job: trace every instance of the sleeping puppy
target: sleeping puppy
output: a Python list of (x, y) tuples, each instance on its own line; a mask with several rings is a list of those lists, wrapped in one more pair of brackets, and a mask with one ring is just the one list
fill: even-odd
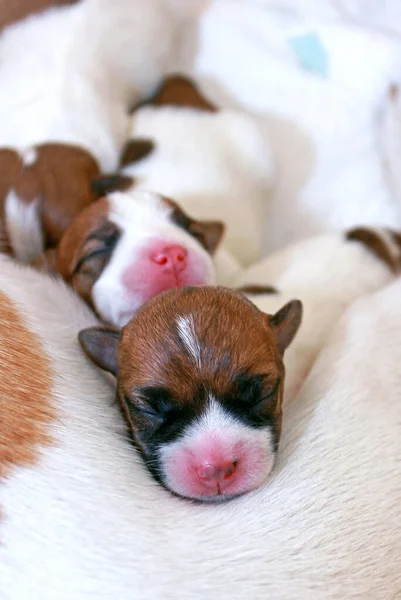
[[(284, 366), (286, 371), (285, 408), (295, 397), (329, 335), (346, 309), (354, 300), (381, 288), (398, 276), (401, 266), (401, 246), (399, 233), (377, 229), (358, 228), (341, 235), (318, 236), (289, 247), (250, 269), (242, 279), (243, 288), (254, 303), (238, 292), (220, 288), (186, 288), (161, 294), (143, 306), (120, 333), (110, 329), (91, 329), (81, 332), (80, 341), (89, 358), (99, 367), (117, 376), (117, 396), (135, 442), (155, 478), (179, 495), (202, 500), (221, 500), (251, 490), (265, 480), (272, 468), (280, 435), (283, 396)], [(290, 300), (295, 297), (302, 299), (305, 316), (299, 333), (295, 336), (301, 321), (301, 302)], [(280, 289), (263, 287), (269, 276)], [(258, 275), (260, 286), (249, 285), (250, 281)]]
[(80, 343), (88, 356), (96, 365), (117, 377), (117, 397), (130, 428), (135, 443), (152, 475), (163, 485), (180, 496), (203, 501), (221, 501), (240, 495), (261, 485), (269, 475), (274, 465), (281, 429), (284, 376), (283, 354), (295, 335), (301, 322), (302, 306), (298, 300), (290, 302), (273, 315), (263, 313), (240, 293), (223, 287), (185, 287), (160, 294), (141, 307), (120, 334), (113, 329), (95, 328), (83, 330), (79, 336)]
[(138, 186), (174, 198), (184, 210), (201, 219), (218, 218), (226, 224), (227, 230), (222, 247), (244, 267), (261, 258), (262, 237), (266, 206), (274, 181), (274, 166), (270, 148), (256, 118), (246, 113), (230, 109), (218, 109), (210, 103), (192, 81), (180, 76), (171, 76), (166, 79), (153, 98), (134, 112), (131, 133), (132, 138), (126, 147), (122, 157), (122, 172), (135, 178)]
[(48, 250), (34, 261), (34, 266), (49, 271), (60, 274), (94, 310), (101, 319), (117, 327), (125, 325), (141, 305), (155, 295), (172, 287), (212, 284), (216, 281), (212, 257), (223, 235), (224, 227), (220, 221), (203, 221), (192, 219), (173, 201), (160, 195), (131, 187), (124, 192), (116, 191), (99, 200), (81, 212), (68, 228), (57, 248)]

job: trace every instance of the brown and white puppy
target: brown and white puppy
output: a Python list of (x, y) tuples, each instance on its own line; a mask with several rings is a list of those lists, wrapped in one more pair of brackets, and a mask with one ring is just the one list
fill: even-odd
[(92, 155), (82, 148), (67, 144), (47, 143), (34, 146), (24, 153), (8, 148), (0, 148), (0, 219), (2, 223), (3, 243), (8, 245), (10, 253), (23, 262), (28, 262), (49, 247), (57, 245), (67, 227), (79, 212), (99, 197), (94, 184), (100, 175), (98, 163)]
[(51, 249), (34, 262), (35, 266), (59, 273), (95, 311), (102, 320), (119, 327), (125, 325), (141, 305), (155, 295), (170, 288), (191, 285), (214, 284), (215, 274), (211, 256), (220, 242), (224, 229), (223, 224), (217, 221), (200, 221), (192, 219), (171, 200), (156, 194), (131, 187), (124, 192), (116, 191), (99, 200), (80, 213), (67, 230), (57, 249)]
[[(181, 76), (174, 75), (165, 79), (154, 97), (133, 113), (131, 139), (127, 144), (122, 157), (123, 173), (135, 178), (138, 186), (174, 198), (186, 211), (200, 219), (217, 218), (225, 222), (227, 230), (221, 250), (235, 258), (242, 265), (246, 267), (262, 257), (263, 236), (267, 205), (275, 180), (275, 166), (269, 143), (257, 117), (240, 110), (218, 109), (211, 104), (194, 82)], [(138, 153), (144, 146), (145, 140), (154, 147), (139, 160)]]
[(274, 315), (264, 314), (239, 292), (220, 287), (188, 287), (160, 294), (142, 307), (119, 335), (114, 329), (92, 328), (81, 331), (79, 338), (83, 349), (96, 365), (117, 377), (117, 397), (127, 420), (135, 443), (152, 475), (163, 485), (178, 495), (198, 500), (220, 501), (245, 493), (261, 485), (269, 475), (274, 465), (281, 429), (284, 376), (283, 354), (295, 335), (301, 322), (302, 304), (296, 300), (289, 302)]

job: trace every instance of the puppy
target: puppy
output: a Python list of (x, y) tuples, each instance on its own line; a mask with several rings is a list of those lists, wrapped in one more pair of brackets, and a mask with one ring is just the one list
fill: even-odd
[[(265, 210), (274, 181), (274, 165), (269, 145), (259, 126), (256, 118), (246, 113), (227, 109), (219, 110), (208, 101), (192, 81), (180, 76), (171, 76), (165, 80), (155, 96), (145, 105), (134, 112), (131, 133), (132, 138), (126, 147), (122, 157), (123, 174), (134, 177), (138, 186), (175, 198), (182, 208), (200, 219), (217, 218), (225, 222), (227, 229), (222, 248), (243, 265), (249, 265), (261, 258), (262, 239)], [(148, 152), (144, 156), (143, 151), (147, 144)]]
[(139, 307), (153, 296), (172, 287), (212, 284), (216, 281), (212, 257), (222, 237), (224, 230), (223, 224), (217, 221), (201, 221), (192, 219), (173, 201), (156, 194), (130, 187), (126, 192), (117, 191), (99, 200), (80, 213), (67, 230), (56, 249), (51, 249), (33, 261), (35, 267), (60, 274), (95, 311), (101, 319), (119, 328), (127, 323)]
[(126, 1), (83, 0), (79, 2), (56, 0), (35, 0), (31, 2), (12, 2), (10, 6), (0, 7), (0, 26), (4, 27), (0, 39), (0, 79), (2, 83), (0, 102), (1, 131), (0, 138), (0, 217), (3, 221), (1, 228), (2, 250), (13, 253), (19, 260), (27, 262), (50, 245), (55, 245), (71, 219), (94, 199), (90, 189), (92, 177), (101, 172), (116, 171), (122, 148), (128, 137), (129, 126), (128, 107), (151, 92), (168, 69), (179, 48), (179, 33), (191, 19), (196, 19), (205, 4), (203, 0), (196, 0), (189, 6), (180, 0), (156, 0)]
[(273, 467), (280, 437), (284, 380), (283, 354), (293, 339), (301, 322), (302, 306), (298, 300), (291, 301), (273, 315), (264, 314), (241, 294), (222, 287), (187, 287), (168, 291), (159, 295), (143, 306), (120, 334), (113, 329), (91, 328), (80, 332), (79, 339), (85, 352), (96, 365), (117, 377), (117, 398), (127, 419), (134, 441), (150, 471), (157, 481), (178, 495), (204, 501), (220, 501), (245, 493), (261, 485), (269, 475)]

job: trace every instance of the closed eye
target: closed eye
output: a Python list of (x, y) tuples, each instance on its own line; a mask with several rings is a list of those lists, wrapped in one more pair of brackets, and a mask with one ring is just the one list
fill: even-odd
[(78, 261), (73, 271), (73, 275), (77, 274), (87, 262), (102, 258), (108, 259), (115, 248), (120, 237), (120, 233), (117, 227), (113, 224), (107, 221), (103, 226), (93, 233), (86, 239), (82, 249), (83, 255)]
[(263, 402), (267, 400), (271, 399), (275, 397), (278, 391), (281, 381), (280, 377), (278, 379), (274, 385), (267, 393), (263, 393), (263, 395), (255, 400), (252, 404), (252, 406), (257, 406)]
[(108, 247), (104, 247), (93, 251), (87, 254), (80, 259), (77, 264), (73, 272), (74, 275), (78, 273), (81, 269), (84, 264), (89, 261), (96, 258), (105, 256), (109, 256), (113, 249)]

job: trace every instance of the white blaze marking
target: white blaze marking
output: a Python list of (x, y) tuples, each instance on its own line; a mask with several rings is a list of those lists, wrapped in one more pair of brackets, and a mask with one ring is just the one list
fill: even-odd
[(28, 203), (23, 203), (14, 191), (10, 191), (6, 199), (5, 206), (5, 222), (11, 247), (12, 247), (15, 257), (22, 262), (29, 262), (44, 250), (44, 243), (40, 218), (39, 215), (39, 203), (37, 199)]
[(34, 164), (36, 162), (37, 158), (37, 153), (35, 149), (33, 148), (28, 148), (25, 152), (21, 153), (23, 161), (23, 165), (26, 166), (30, 166)]
[(199, 368), (201, 365), (201, 350), (199, 342), (197, 338), (195, 328), (195, 324), (192, 316), (180, 316), (177, 321), (177, 326), (179, 334), (181, 339), (185, 345), (189, 353), (195, 362), (195, 363)]

